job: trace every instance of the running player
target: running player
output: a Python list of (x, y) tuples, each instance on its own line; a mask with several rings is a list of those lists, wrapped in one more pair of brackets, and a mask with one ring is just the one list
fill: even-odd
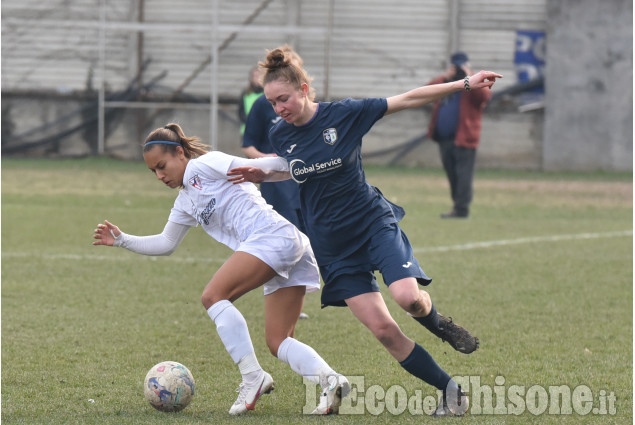
[(170, 255), (182, 241), (190, 228), (199, 225), (214, 239), (235, 251), (216, 272), (203, 291), (202, 304), (216, 325), (219, 336), (242, 375), (238, 398), (228, 412), (233, 415), (253, 410), (260, 395), (270, 392), (274, 387), (272, 376), (261, 368), (256, 357), (245, 319), (232, 303), (242, 295), (264, 285), (266, 342), (272, 354), (290, 366), (293, 371), (310, 379), (322, 387), (323, 396), (314, 414), (336, 413), (341, 400), (351, 389), (345, 377), (335, 372), (313, 348), (293, 338), (294, 329), (303, 305), (305, 293), (319, 290), (320, 284), (317, 266), (307, 237), (294, 226), (267, 205), (254, 185), (235, 186), (227, 181), (226, 174), (229, 169), (240, 165), (253, 164), (267, 169), (277, 158), (248, 159), (235, 157), (216, 151), (212, 152), (195, 137), (187, 137), (178, 124), (169, 124), (150, 133), (143, 147), (144, 159), (149, 169), (168, 187), (180, 189), (163, 232), (152, 236), (136, 236), (127, 234), (108, 221), (97, 226), (94, 245), (118, 246), (143, 255)]
[(253, 167), (240, 167), (230, 171), (230, 181), (237, 183), (248, 181), (258, 182), (279, 178), (282, 170), (300, 185), (301, 205), (309, 237), (325, 284), (321, 296), (323, 306), (348, 306), (352, 312), (375, 336), (406, 371), (444, 392), (443, 402), (437, 411), (441, 415), (465, 412), (468, 400), (453, 379), (440, 367), (426, 350), (404, 334), (391, 316), (381, 295), (373, 271), (380, 270), (394, 300), (416, 320), (459, 352), (468, 354), (478, 349), (478, 339), (465, 329), (437, 313), (428, 293), (417, 286), (432, 282), (417, 262), (407, 237), (398, 225), (405, 213), (402, 208), (389, 202), (378, 189), (367, 183), (362, 166), (361, 149), (362, 138), (379, 118), (409, 108), (416, 108), (456, 91), (490, 88), (501, 75), (484, 71), (460, 81), (418, 88), (393, 97), (316, 103), (309, 98), (310, 78), (304, 69), (294, 64), (280, 48), (269, 52), (262, 65), (266, 70), (264, 81), (265, 96), (282, 119), (270, 132), (270, 140), (277, 154), (285, 158), (289, 164), (275, 169), (276, 174)]

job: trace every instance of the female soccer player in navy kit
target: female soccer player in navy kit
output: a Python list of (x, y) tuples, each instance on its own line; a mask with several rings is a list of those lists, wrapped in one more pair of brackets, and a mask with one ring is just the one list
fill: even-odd
[(320, 403), (313, 414), (336, 413), (341, 400), (351, 389), (346, 378), (338, 374), (309, 346), (293, 338), (294, 329), (302, 307), (305, 293), (319, 290), (320, 283), (317, 266), (307, 236), (267, 205), (254, 185), (236, 186), (227, 182), (226, 173), (232, 166), (252, 164), (267, 168), (273, 158), (249, 159), (235, 157), (216, 151), (208, 152), (208, 147), (194, 137), (187, 137), (178, 124), (169, 124), (150, 133), (143, 147), (144, 159), (149, 169), (169, 188), (180, 188), (163, 233), (150, 236), (135, 236), (124, 233), (115, 225), (107, 221), (96, 228), (94, 245), (118, 246), (145, 255), (169, 255), (179, 246), (189, 229), (199, 225), (212, 237), (235, 251), (217, 271), (204, 289), (201, 300), (208, 314), (215, 324), (221, 340), (242, 374), (238, 398), (229, 410), (229, 414), (241, 414), (253, 409), (260, 395), (270, 392), (274, 385), (272, 377), (259, 366), (245, 319), (232, 303), (249, 291), (264, 285), (265, 301), (265, 330), (267, 344), (272, 354), (287, 364), (296, 372), (320, 385), (323, 391)]
[[(276, 156), (268, 137), (269, 131), (281, 118), (271, 107), (265, 96), (261, 96), (254, 103), (247, 118), (242, 141), (242, 151), (249, 158), (257, 158), (269, 156)], [(260, 185), (260, 190), (263, 197), (274, 209), (303, 232), (305, 232), (301, 211), (298, 185), (291, 179), (278, 182), (270, 183), (265, 182)], [(303, 60), (291, 46), (287, 45), (281, 47), (285, 54), (301, 68), (303, 64)], [(309, 98), (312, 102), (315, 93), (310, 93)]]
[[(258, 158), (270, 156), (276, 156), (268, 137), (269, 129), (281, 119), (274, 111), (264, 95), (254, 102), (246, 120), (242, 142), (243, 153), (249, 158)], [(302, 232), (306, 233), (301, 211), (299, 191), (299, 187), (292, 179), (276, 182), (264, 182), (260, 184), (259, 188), (263, 197), (276, 211), (293, 224)], [(303, 60), (291, 46), (285, 45), (280, 48), (299, 66), (303, 66)], [(308, 318), (307, 313), (301, 312), (299, 318)], [(310, 100), (314, 100), (314, 93), (310, 93)]]
[(274, 171), (265, 171), (255, 167), (240, 167), (230, 171), (230, 181), (236, 183), (270, 181), (290, 177), (300, 184), (301, 205), (307, 232), (316, 256), (324, 283), (321, 296), (323, 306), (348, 306), (356, 317), (370, 330), (402, 367), (410, 373), (444, 392), (444, 400), (437, 413), (446, 414), (465, 412), (467, 398), (452, 379), (423, 348), (405, 335), (391, 316), (381, 295), (373, 271), (380, 270), (394, 300), (417, 321), (460, 352), (470, 353), (478, 348), (478, 340), (465, 329), (437, 313), (428, 293), (419, 288), (418, 284), (427, 285), (431, 281), (419, 265), (406, 236), (397, 224), (404, 215), (403, 209), (389, 202), (378, 189), (367, 183), (362, 166), (361, 153), (362, 138), (379, 118), (409, 108), (416, 108), (456, 91), (490, 88), (501, 75), (491, 72), (482, 71), (464, 80), (432, 86), (421, 87), (393, 97), (316, 103), (309, 99), (310, 79), (305, 70), (293, 64), (281, 49), (274, 49), (261, 64), (265, 69), (264, 86), (265, 96), (282, 120), (270, 131), (270, 139), (278, 155), (287, 159)]

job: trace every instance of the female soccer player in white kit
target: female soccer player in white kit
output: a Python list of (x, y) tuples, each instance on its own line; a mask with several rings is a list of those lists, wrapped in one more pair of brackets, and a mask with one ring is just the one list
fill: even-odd
[(273, 378), (258, 364), (245, 319), (232, 303), (246, 293), (264, 284), (266, 342), (272, 354), (290, 366), (293, 371), (322, 386), (323, 396), (314, 414), (337, 413), (341, 400), (351, 389), (345, 377), (337, 373), (309, 346), (293, 338), (294, 329), (303, 305), (305, 293), (319, 290), (320, 284), (317, 265), (307, 237), (265, 203), (255, 185), (234, 185), (227, 181), (227, 172), (232, 168), (249, 164), (268, 169), (273, 158), (246, 159), (232, 156), (216, 151), (211, 152), (195, 137), (186, 137), (179, 124), (169, 124), (150, 133), (143, 147), (144, 160), (151, 171), (169, 188), (181, 188), (162, 233), (150, 236), (128, 235), (107, 220), (95, 229), (93, 244), (121, 247), (143, 255), (170, 255), (182, 241), (190, 228), (199, 225), (212, 237), (235, 251), (217, 271), (204, 289), (201, 300), (210, 317), (215, 323), (222, 342), (242, 374), (238, 398), (229, 410), (229, 414), (240, 414), (253, 409), (261, 394), (269, 393), (274, 387)]

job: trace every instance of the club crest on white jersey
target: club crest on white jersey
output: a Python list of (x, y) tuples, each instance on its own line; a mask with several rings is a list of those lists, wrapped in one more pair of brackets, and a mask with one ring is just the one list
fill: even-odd
[(193, 187), (199, 190), (202, 190), (202, 185), (200, 177), (197, 175), (195, 175), (187, 181)]
[(326, 143), (330, 145), (334, 145), (338, 138), (337, 131), (335, 128), (330, 128), (323, 130), (323, 138), (325, 142)]

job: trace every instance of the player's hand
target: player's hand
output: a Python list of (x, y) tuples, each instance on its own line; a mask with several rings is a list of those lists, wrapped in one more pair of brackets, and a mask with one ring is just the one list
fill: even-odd
[(264, 181), (267, 175), (262, 169), (248, 166), (232, 168), (227, 174), (229, 176), (233, 176), (227, 179), (234, 184), (239, 184), (245, 182), (260, 183)]
[(98, 224), (96, 229), (94, 230), (94, 234), (93, 238), (97, 240), (93, 242), (93, 245), (99, 245), (114, 246), (115, 238), (121, 234), (120, 229), (115, 225), (105, 220), (103, 224)]
[(483, 88), (487, 87), (491, 89), (497, 78), (504, 78), (501, 74), (496, 73), (482, 70), (477, 73), (469, 77), (469, 85), (472, 90)]

